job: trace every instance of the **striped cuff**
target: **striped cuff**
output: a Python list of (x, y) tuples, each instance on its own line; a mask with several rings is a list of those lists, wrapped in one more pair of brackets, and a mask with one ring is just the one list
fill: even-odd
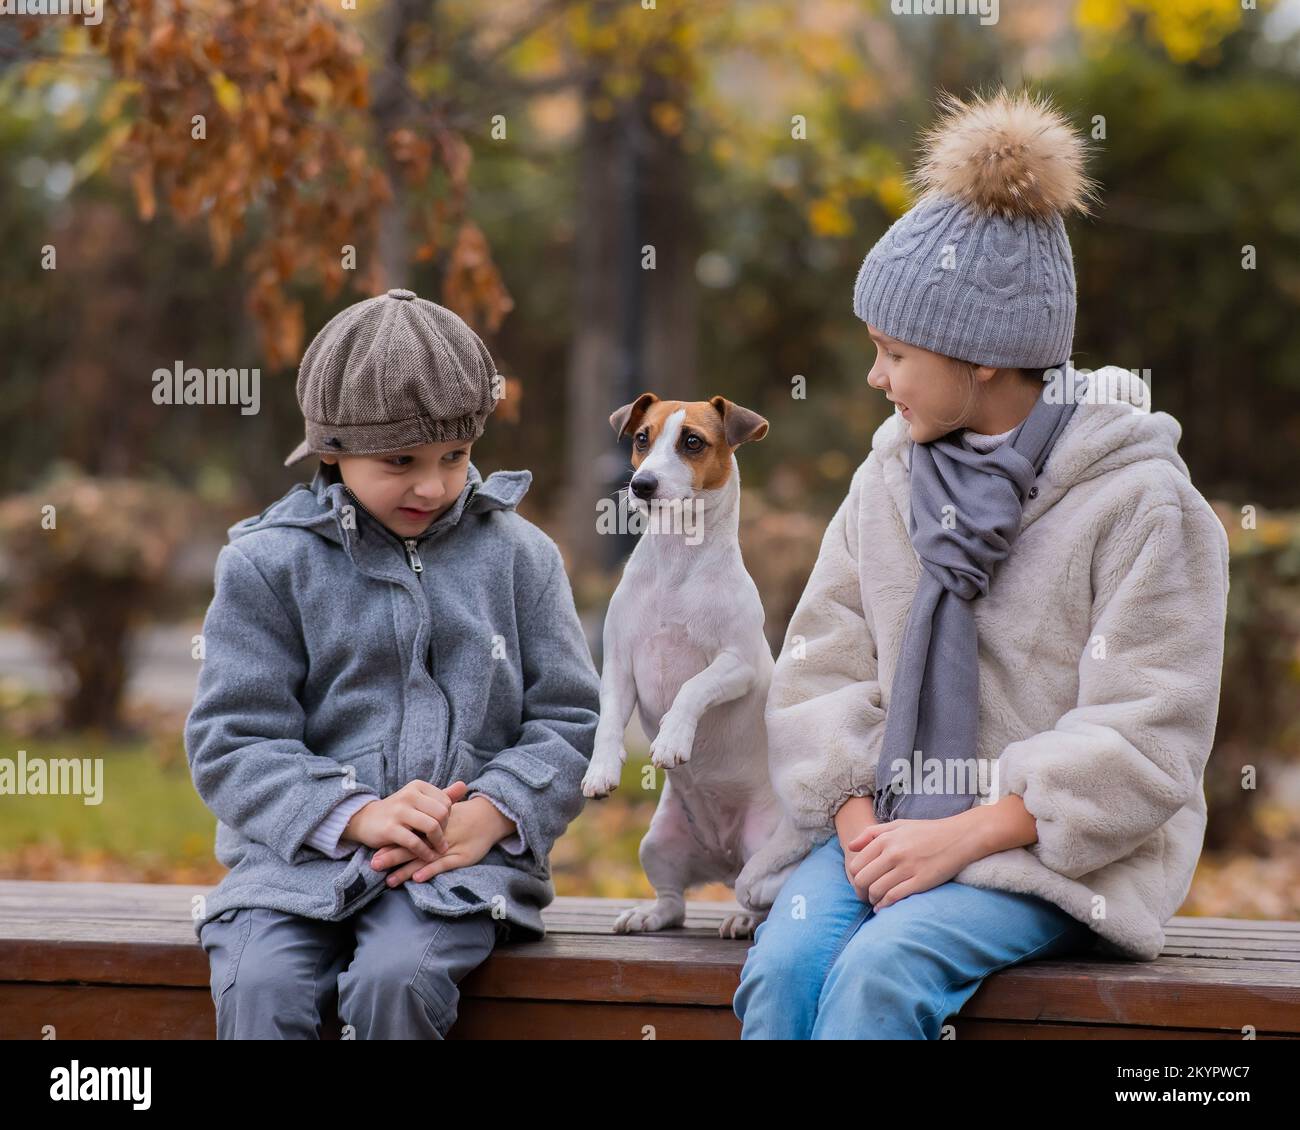
[(355, 812), (378, 797), (373, 793), (367, 792), (343, 798), (312, 831), (306, 839), (305, 844), (337, 860), (348, 857), (360, 846), (356, 841), (340, 839), (348, 821)]

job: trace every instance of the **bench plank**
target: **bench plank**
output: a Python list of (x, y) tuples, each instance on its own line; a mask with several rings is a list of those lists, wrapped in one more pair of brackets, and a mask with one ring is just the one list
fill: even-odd
[[(207, 960), (188, 918), (192, 901), (210, 888), (190, 885), (31, 882), (0, 880), (0, 1038), (38, 1038), (43, 1024), (55, 1024), (60, 1038), (210, 1038), (215, 1030)], [(685, 927), (650, 935), (614, 935), (611, 927), (619, 911), (642, 900), (560, 897), (542, 913), (549, 934), (541, 942), (504, 944), (461, 984), (461, 1013), (452, 1038), (691, 1038), (736, 1038), (740, 1028), (730, 1006), (750, 941), (718, 938), (718, 924), (737, 907), (730, 901), (689, 901)], [(1249, 1024), (1260, 1038), (1300, 1038), (1300, 923), (1183, 917), (1168, 923), (1166, 949), (1157, 962), (1039, 960), (992, 974), (951, 1023), (964, 1039), (1115, 1038), (1239, 1038)]]

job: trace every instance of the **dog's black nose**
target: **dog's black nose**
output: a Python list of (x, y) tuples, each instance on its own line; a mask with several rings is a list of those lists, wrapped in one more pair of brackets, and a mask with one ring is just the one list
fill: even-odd
[(647, 500), (653, 496), (658, 484), (657, 476), (650, 472), (646, 472), (634, 476), (630, 483), (630, 488), (633, 494), (640, 499)]

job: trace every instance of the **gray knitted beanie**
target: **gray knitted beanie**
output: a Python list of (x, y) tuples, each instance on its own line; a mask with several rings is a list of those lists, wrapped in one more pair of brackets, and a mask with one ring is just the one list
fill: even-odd
[(1084, 175), (1085, 142), (1047, 100), (1001, 91), (987, 98), (976, 97), (968, 104), (950, 94), (942, 96), (942, 118), (925, 135), (923, 156), (911, 181), (920, 194), (916, 205), (893, 224), (866, 256), (855, 283), (854, 310), (859, 318), (900, 341), (975, 364), (1036, 369), (1063, 364), (1071, 354), (1077, 293), (1071, 251), (1062, 218), (1070, 210), (1085, 214), (1098, 186)]

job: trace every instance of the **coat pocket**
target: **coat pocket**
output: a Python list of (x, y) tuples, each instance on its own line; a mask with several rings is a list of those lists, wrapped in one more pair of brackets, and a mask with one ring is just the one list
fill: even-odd
[(493, 767), (501, 769), (512, 774), (533, 788), (543, 788), (552, 780), (556, 772), (556, 766), (521, 749), (511, 749), (509, 757), (500, 759)]
[(349, 789), (356, 786), (365, 786), (382, 795), (384, 791), (384, 761), (383, 756), (385, 743), (381, 741), (357, 748), (328, 754), (337, 764), (329, 765), (309, 764), (308, 771), (313, 777), (322, 778), (338, 775), (343, 779), (343, 787)]
[(458, 741), (456, 766), (458, 777), (469, 784), (488, 768), (499, 769), (508, 772), (533, 788), (543, 788), (551, 781), (556, 772), (555, 766), (521, 749), (511, 748), (505, 757), (481, 750), (464, 741)]

